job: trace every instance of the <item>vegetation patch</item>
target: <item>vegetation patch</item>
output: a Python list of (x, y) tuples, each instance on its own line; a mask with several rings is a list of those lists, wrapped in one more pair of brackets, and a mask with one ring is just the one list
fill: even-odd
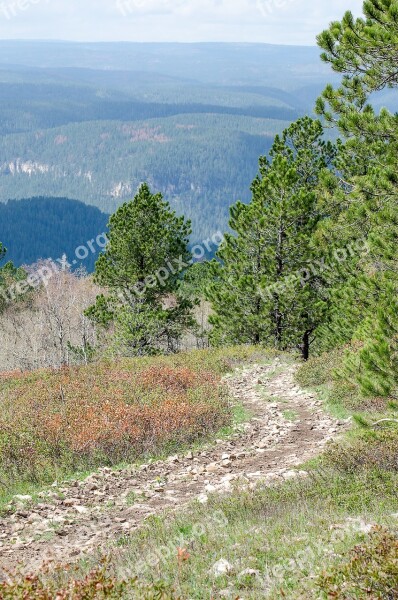
[[(388, 475), (364, 473), (354, 476), (340, 474), (330, 467), (311, 471), (310, 479), (291, 481), (277, 487), (252, 490), (236, 490), (227, 497), (211, 496), (207, 505), (196, 503), (186, 510), (158, 517), (151, 517), (140, 530), (123, 536), (105, 559), (95, 557), (66, 571), (50, 569), (37, 576), (46, 595), (36, 597), (48, 599), (69, 591), (67, 598), (113, 598), (114, 588), (122, 599), (160, 598), (201, 600), (205, 598), (242, 598), (246, 600), (290, 598), (296, 600), (321, 598), (322, 589), (329, 590), (340, 581), (352, 548), (369, 542), (367, 530), (374, 524), (381, 524), (392, 532), (397, 520), (390, 516), (396, 508), (397, 475)], [(4, 598), (18, 597), (27, 585), (27, 579), (17, 575), (8, 585), (15, 595)], [(396, 548), (385, 550), (387, 573), (393, 574)], [(362, 569), (376, 572), (376, 561), (381, 554), (376, 538), (370, 538), (377, 549), (374, 562), (365, 557), (370, 566)], [(98, 596), (90, 596), (92, 581), (103, 585)], [(76, 595), (71, 594), (71, 581), (76, 581)], [(366, 596), (335, 596), (348, 599)], [(81, 588), (88, 594), (79, 596)], [(374, 598), (386, 598), (395, 596), (374, 596)]]
[(220, 351), (200, 351), (172, 356), (101, 362), (84, 367), (16, 374), (6, 374), (0, 380), (0, 481), (4, 497), (28, 490), (30, 485), (44, 485), (79, 471), (85, 471), (102, 466), (111, 466), (176, 450), (182, 446), (194, 443), (231, 425), (234, 420), (234, 410), (220, 377), (243, 360), (260, 358), (261, 350), (245, 347)]
[(342, 600), (366, 598), (373, 600), (382, 600), (398, 597), (398, 534), (377, 526), (368, 537), (365, 542), (356, 546), (349, 554), (347, 562), (342, 564), (321, 576), (318, 585), (328, 598), (334, 598)]

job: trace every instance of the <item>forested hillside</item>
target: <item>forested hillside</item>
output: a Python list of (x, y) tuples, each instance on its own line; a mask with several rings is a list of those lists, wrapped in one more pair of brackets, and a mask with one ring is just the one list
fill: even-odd
[(282, 47), (253, 44), (81, 44), (2, 41), (0, 46), (0, 202), (37, 196), (75, 198), (111, 214), (124, 200), (133, 196), (141, 182), (146, 181), (164, 194), (178, 212), (189, 216), (193, 224), (193, 240), (200, 239), (227, 225), (229, 206), (238, 199), (248, 200), (250, 183), (256, 171), (258, 155), (268, 152), (275, 134), (301, 115), (311, 110), (315, 98), (327, 80), (327, 70), (318, 62), (315, 48), (296, 48), (288, 51)]
[(55, 262), (65, 254), (71, 263), (76, 259), (75, 267), (83, 266), (88, 272), (92, 271), (100, 249), (94, 245), (95, 253), (90, 251), (84, 260), (79, 260), (76, 256), (76, 250), (81, 246), (87, 247), (87, 243), (92, 239), (96, 240), (98, 235), (106, 231), (108, 216), (97, 209), (67, 198), (53, 198), (37, 197), (18, 201), (10, 201), (5, 204), (0, 204), (0, 238), (8, 250), (7, 259), (13, 262), (16, 266), (27, 265), (35, 262), (40, 259), (46, 260), (51, 258)]
[(0, 182), (3, 198), (25, 198), (34, 195), (59, 196), (76, 198), (97, 206), (105, 212), (113, 212), (124, 200), (132, 197), (142, 181), (149, 181), (154, 188), (161, 190), (179, 212), (187, 215), (192, 219), (196, 239), (225, 226), (230, 202), (239, 198), (248, 199), (248, 188), (255, 172), (258, 155), (269, 149), (273, 136), (283, 126), (284, 122), (226, 115), (198, 114), (135, 122), (105, 121), (73, 124), (59, 128), (25, 134), (5, 135), (0, 143)]

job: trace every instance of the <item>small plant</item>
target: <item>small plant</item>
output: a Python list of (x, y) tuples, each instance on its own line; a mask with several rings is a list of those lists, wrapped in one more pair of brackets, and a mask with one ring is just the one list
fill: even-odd
[(283, 411), (282, 414), (285, 419), (289, 421), (296, 421), (298, 418), (298, 414), (296, 411), (292, 410), (285, 410), (287, 411)]
[(394, 532), (378, 527), (373, 530), (364, 543), (356, 546), (350, 553), (348, 561), (321, 576), (318, 582), (318, 588), (329, 598), (333, 598), (337, 600), (346, 600), (366, 598), (370, 600), (388, 600), (398, 597), (398, 537)]
[(354, 474), (359, 471), (371, 470), (398, 473), (398, 428), (395, 430), (374, 431), (365, 429), (358, 438), (346, 443), (337, 442), (330, 445), (323, 459), (325, 463), (332, 466), (341, 472), (346, 473)]
[(137, 503), (138, 499), (138, 496), (136, 492), (133, 491), (129, 492), (129, 493), (126, 498), (126, 502), (128, 506), (132, 506)]

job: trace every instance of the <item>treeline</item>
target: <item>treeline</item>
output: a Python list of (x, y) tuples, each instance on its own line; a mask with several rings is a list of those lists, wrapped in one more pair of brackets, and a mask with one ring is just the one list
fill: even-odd
[(92, 272), (101, 248), (93, 246), (94, 252), (90, 249), (86, 258), (82, 259), (86, 252), (79, 251), (79, 247), (84, 246), (91, 240), (96, 240), (97, 236), (106, 231), (107, 222), (109, 217), (96, 208), (65, 198), (51, 198), (39, 197), (16, 201), (10, 201), (6, 204), (0, 204), (0, 238), (7, 249), (7, 259), (13, 262), (16, 266), (29, 265), (38, 261), (51, 259), (55, 261), (65, 255), (71, 263), (75, 261), (74, 269), (83, 266), (87, 272)]

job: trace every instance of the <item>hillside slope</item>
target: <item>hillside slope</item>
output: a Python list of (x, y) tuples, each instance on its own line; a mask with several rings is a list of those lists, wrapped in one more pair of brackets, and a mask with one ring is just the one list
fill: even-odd
[[(55, 261), (66, 254), (70, 262), (76, 261), (74, 267), (83, 266), (88, 272), (92, 271), (99, 252), (101, 248), (94, 243), (95, 252), (91, 251), (86, 244), (92, 240), (96, 241), (97, 236), (106, 231), (109, 217), (96, 208), (88, 206), (81, 202), (63, 198), (34, 197), (21, 200), (12, 200), (5, 204), (0, 204), (0, 238), (7, 249), (7, 260), (13, 261), (16, 266), (33, 263), (40, 259), (47, 259), (51, 258)], [(82, 245), (89, 250), (88, 254), (83, 250), (76, 252)]]

